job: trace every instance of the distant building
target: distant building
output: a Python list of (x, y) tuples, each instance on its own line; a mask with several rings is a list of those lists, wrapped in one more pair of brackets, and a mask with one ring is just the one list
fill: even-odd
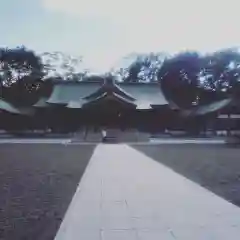
[[(205, 130), (211, 125), (212, 129), (216, 124), (217, 116), (221, 114), (221, 109), (219, 112), (219, 106), (213, 103), (211, 114), (208, 114), (208, 108), (202, 108), (195, 111), (200, 113), (201, 117), (181, 117), (178, 110), (174, 110), (170, 108), (168, 103), (162, 93), (160, 87), (157, 83), (115, 83), (110, 77), (102, 81), (84, 81), (80, 82), (68, 81), (55, 81), (53, 89), (49, 96), (40, 98), (32, 107), (23, 107), (15, 106), (3, 100), (0, 100), (1, 117), (0, 120), (0, 127), (6, 129), (50, 129), (55, 132), (75, 132), (80, 129), (87, 128), (99, 129), (100, 128), (110, 128), (127, 129), (132, 128), (151, 133), (162, 132), (166, 130), (186, 130), (193, 129), (198, 131)], [(225, 106), (224, 111), (227, 111)]]
[(41, 126), (46, 125), (56, 130), (55, 128), (68, 130), (75, 129), (85, 126), (97, 127), (104, 126), (112, 126), (121, 128), (136, 127), (143, 128), (145, 127), (150, 128), (156, 126), (160, 127), (167, 121), (164, 117), (159, 115), (163, 111), (169, 111), (167, 102), (162, 94), (159, 86), (155, 83), (121, 83), (117, 84), (107, 78), (104, 82), (95, 81), (71, 82), (58, 81), (54, 82), (54, 87), (52, 92), (48, 98), (44, 97), (39, 99), (33, 106), (24, 108), (15, 106), (3, 100), (0, 100), (0, 108), (8, 117), (11, 115), (16, 119), (20, 117), (25, 118), (34, 118), (36, 125)]

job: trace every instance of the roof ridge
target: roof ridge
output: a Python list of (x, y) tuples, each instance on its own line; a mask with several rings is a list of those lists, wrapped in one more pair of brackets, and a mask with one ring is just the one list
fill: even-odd
[(122, 101), (125, 102), (134, 106), (136, 106), (135, 102), (134, 104), (133, 101), (126, 99), (120, 95), (114, 92), (111, 94), (109, 94), (105, 92), (106, 93), (104, 93), (98, 97), (94, 99), (90, 100), (83, 104), (84, 106), (85, 104), (85, 106), (94, 102), (96, 102), (100, 100), (100, 99), (109, 98), (113, 97), (113, 96)]
[(88, 100), (96, 98), (97, 100), (98, 96), (99, 96), (105, 92), (107, 93), (111, 92), (112, 93), (117, 93), (118, 90), (118, 94), (123, 96), (129, 100), (131, 101), (135, 101), (136, 99), (128, 93), (115, 83), (111, 84), (104, 83), (101, 87), (94, 92), (89, 95), (84, 97), (84, 99)]

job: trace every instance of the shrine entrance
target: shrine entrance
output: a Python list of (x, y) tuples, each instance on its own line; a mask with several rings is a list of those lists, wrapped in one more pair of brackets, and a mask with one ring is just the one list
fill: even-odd
[(127, 125), (127, 122), (129, 113), (135, 111), (135, 105), (130, 104), (130, 105), (123, 102), (119, 102), (115, 100), (111, 100), (113, 101), (109, 101), (99, 102), (93, 105), (88, 105), (85, 110), (86, 118), (86, 124), (98, 127), (123, 128)]

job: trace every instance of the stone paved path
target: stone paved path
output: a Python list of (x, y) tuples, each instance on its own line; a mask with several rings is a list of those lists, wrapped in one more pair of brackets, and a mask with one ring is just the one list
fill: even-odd
[(240, 209), (226, 201), (148, 157), (128, 146), (123, 144), (111, 145), (99, 144), (94, 153), (69, 207), (64, 219), (54, 240), (84, 239), (89, 240), (160, 240), (158, 239), (171, 240), (177, 239), (184, 240), (215, 240), (238, 239), (240, 234)]
[(71, 142), (71, 139), (64, 138), (52, 139), (43, 138), (33, 139), (27, 139), (22, 138), (16, 139), (18, 138), (10, 138), (8, 139), (0, 139), (0, 144), (45, 144), (43, 143), (50, 144), (67, 144)]

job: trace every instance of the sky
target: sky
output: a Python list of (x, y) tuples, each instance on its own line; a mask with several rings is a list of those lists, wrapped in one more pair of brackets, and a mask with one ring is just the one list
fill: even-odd
[(203, 52), (207, 52), (229, 47), (234, 47), (240, 45), (240, 18), (239, 9), (240, 3), (236, 0), (178, 0), (74, 0), (1, 0), (0, 5), (0, 26), (2, 30), (0, 41), (0, 46), (9, 46), (24, 45), (37, 51), (61, 51), (76, 55), (83, 55), (90, 65), (104, 71), (120, 58), (132, 52), (165, 52), (174, 53), (182, 50), (193, 49)]

